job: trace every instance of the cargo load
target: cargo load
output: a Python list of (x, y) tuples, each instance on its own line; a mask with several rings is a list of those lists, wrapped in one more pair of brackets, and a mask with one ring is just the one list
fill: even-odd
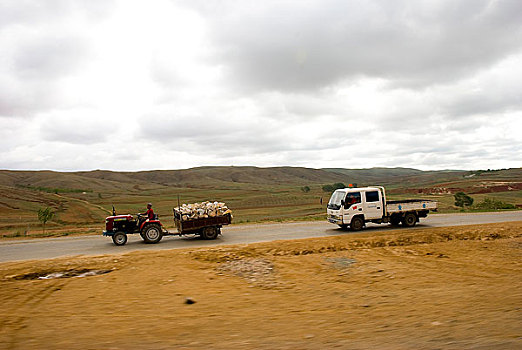
[(223, 216), (231, 214), (231, 210), (227, 207), (225, 203), (219, 202), (213, 202), (205, 201), (205, 202), (189, 204), (184, 204), (180, 206), (173, 209), (175, 213), (179, 214), (180, 220), (189, 220), (205, 218)]

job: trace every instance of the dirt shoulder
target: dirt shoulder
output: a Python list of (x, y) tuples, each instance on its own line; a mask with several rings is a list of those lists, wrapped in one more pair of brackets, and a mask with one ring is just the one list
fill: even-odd
[(522, 301), (522, 221), (488, 225), (378, 232), (311, 239), (179, 250), (136, 252), (120, 255), (69, 258), (0, 264), (0, 349), (100, 349), (208, 349), (322, 349), (329, 348), (356, 349), (513, 349), (522, 347), (521, 309)]

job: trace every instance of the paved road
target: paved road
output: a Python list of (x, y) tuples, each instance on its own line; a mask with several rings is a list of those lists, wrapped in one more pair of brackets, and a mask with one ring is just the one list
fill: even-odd
[[(118, 247), (114, 245), (109, 237), (97, 236), (71, 237), (24, 240), (16, 240), (0, 242), (0, 262), (21, 260), (44, 259), (65, 256), (115, 254), (139, 250), (156, 250), (223, 245), (228, 244), (240, 244), (269, 241), (319, 237), (352, 234), (326, 222), (301, 222), (295, 223), (244, 225), (236, 225), (223, 228), (223, 235), (213, 241), (206, 241), (191, 237), (165, 237), (160, 243), (153, 245), (144, 244), (138, 235), (129, 235), (129, 242), (124, 246)], [(465, 214), (441, 214), (431, 215), (421, 221), (416, 227), (420, 228), (454, 226), (474, 224), (506, 222), (511, 221), (522, 221), (522, 211), (514, 212)], [(371, 224), (362, 232), (372, 232), (383, 231), (392, 229), (389, 225), (380, 225)]]

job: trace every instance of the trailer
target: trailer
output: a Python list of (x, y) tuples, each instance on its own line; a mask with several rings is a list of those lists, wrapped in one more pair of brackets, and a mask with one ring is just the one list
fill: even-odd
[(174, 218), (174, 222), (178, 232), (175, 234), (182, 235), (193, 234), (202, 236), (201, 238), (209, 240), (216, 239), (219, 234), (221, 234), (221, 229), (223, 225), (229, 225), (232, 221), (232, 217), (230, 213), (223, 215), (212, 217), (207, 217), (188, 219), (183, 219), (182, 213), (173, 208)]
[(342, 228), (349, 228), (355, 231), (361, 230), (368, 222), (380, 224), (385, 223), (389, 223), (394, 226), (402, 225), (406, 227), (413, 227), (422, 218), (427, 217), (429, 211), (437, 211), (437, 201), (421, 199), (414, 199), (395, 201), (387, 201), (384, 187), (380, 186), (372, 187), (338, 189), (332, 195), (327, 206), (327, 219), (331, 224), (336, 224)]

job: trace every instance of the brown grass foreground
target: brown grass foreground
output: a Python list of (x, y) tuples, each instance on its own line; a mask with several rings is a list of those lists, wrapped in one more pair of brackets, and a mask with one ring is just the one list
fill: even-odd
[[(475, 226), (393, 231), (322, 238), (203, 249), (132, 253), (120, 255), (5, 263), (0, 265), (0, 349), (7, 349), (209, 349), (514, 349), (522, 347), (521, 307), (522, 303), (522, 222)], [(55, 272), (67, 272), (62, 278), (40, 279)], [(99, 271), (100, 275), (88, 276), (92, 271)], [(196, 303), (187, 304), (187, 297)]]

